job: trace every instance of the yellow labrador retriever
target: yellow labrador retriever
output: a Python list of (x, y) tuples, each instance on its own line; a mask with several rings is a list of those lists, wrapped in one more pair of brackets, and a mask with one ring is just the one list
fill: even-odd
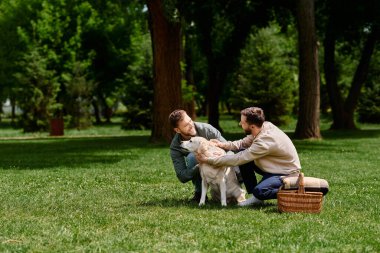
[[(220, 200), (222, 206), (227, 206), (227, 202), (241, 202), (245, 200), (245, 191), (240, 186), (237, 179), (235, 171), (230, 167), (214, 167), (211, 165), (204, 163), (200, 163), (199, 166), (200, 174), (202, 178), (202, 193), (199, 205), (200, 206), (204, 205), (208, 188), (210, 186), (213, 199)], [(188, 141), (183, 141), (180, 146), (196, 154), (202, 154), (207, 157), (226, 155), (225, 151), (203, 137), (193, 137)]]

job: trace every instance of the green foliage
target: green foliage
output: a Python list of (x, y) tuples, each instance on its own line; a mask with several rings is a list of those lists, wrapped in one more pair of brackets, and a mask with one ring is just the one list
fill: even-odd
[[(90, 76), (95, 79), (97, 85), (94, 91), (94, 99), (100, 106), (106, 117), (112, 113), (112, 110), (123, 97), (124, 85), (126, 82), (122, 81), (125, 75), (135, 75), (127, 72), (134, 71), (134, 66), (138, 66), (139, 58), (144, 58), (146, 51), (141, 51), (135, 47), (136, 41), (141, 41), (140, 36), (144, 33), (148, 33), (146, 17), (146, 11), (143, 10), (143, 2), (139, 1), (122, 1), (116, 2), (106, 1), (92, 2), (92, 7), (96, 10), (97, 16), (95, 24), (87, 29), (83, 32), (83, 52), (95, 52), (90, 69)], [(142, 79), (148, 79), (152, 76), (141, 76)], [(110, 104), (106, 101), (114, 101)]]
[(26, 50), (24, 44), (20, 41), (17, 27), (21, 27), (25, 25), (29, 24), (31, 17), (32, 19), (35, 15), (34, 9), (38, 9), (39, 0), (21, 1), (23, 0), (2, 0), (0, 3), (0, 32), (1, 36), (0, 51), (0, 101), (3, 101), (8, 98), (12, 97), (14, 98), (18, 84), (14, 77), (14, 73), (17, 72), (18, 66), (18, 62), (23, 56), (19, 56)]
[[(147, 31), (146, 11), (143, 10), (144, 4), (139, 1), (124, 1), (114, 2), (106, 1), (48, 0), (15, 1), (5, 0), (0, 2), (0, 31), (7, 39), (0, 44), (0, 96), (1, 101), (10, 96), (12, 89), (22, 89), (26, 84), (20, 84), (18, 80), (13, 78), (15, 72), (24, 73), (24, 65), (14, 65), (25, 58), (33, 48), (38, 48), (41, 57), (46, 63), (46, 69), (53, 71), (61, 90), (56, 97), (57, 103), (62, 110), (54, 113), (61, 116), (64, 114), (69, 121), (68, 125), (75, 127), (81, 127), (90, 124), (90, 100), (101, 101), (101, 106), (108, 108), (106, 101), (111, 100), (118, 102), (120, 94), (116, 93), (123, 89), (117, 85), (124, 83), (117, 80), (123, 78), (125, 72), (133, 69), (127, 69), (129, 64), (134, 64), (135, 56), (130, 55), (132, 37), (136, 32)], [(149, 79), (152, 75), (142, 78)], [(137, 50), (134, 55), (140, 54)]]
[(25, 54), (23, 59), (19, 63), (19, 67), (24, 71), (14, 74), (21, 86), (18, 92), (19, 106), (22, 111), (22, 119), (20, 122), (25, 132), (48, 130), (48, 121), (51, 116), (53, 111), (59, 106), (55, 100), (59, 90), (59, 85), (55, 71), (48, 69), (48, 62), (46, 56), (42, 55), (38, 48), (35, 48), (27, 54)]
[(365, 88), (360, 98), (357, 113), (358, 111), (358, 119), (360, 122), (375, 123), (380, 123), (380, 86), (379, 84), (371, 88), (372, 87), (369, 87)]
[(357, 47), (351, 47), (349, 51), (346, 47), (350, 47), (350, 42), (338, 42), (336, 46), (336, 53), (335, 57), (336, 61), (336, 66), (338, 85), (342, 95), (344, 99), (348, 96), (349, 90), (351, 86), (352, 80), (358, 64), (361, 54), (362, 45), (357, 45)]
[[(56, 110), (48, 115), (35, 113), (34, 118), (39, 122), (45, 122), (48, 117), (61, 117), (63, 108), (71, 120), (68, 124), (73, 127), (82, 128), (91, 124), (89, 105), (92, 98), (93, 85), (93, 81), (87, 79), (88, 68), (93, 57), (93, 52), (85, 53), (81, 51), (82, 44), (81, 35), (87, 24), (91, 26), (92, 14), (91, 9), (87, 2), (73, 6), (64, 1), (58, 0), (54, 1), (42, 1), (40, 10), (36, 19), (30, 21), (30, 26), (25, 26), (18, 29), (19, 34), (26, 47), (33, 52), (33, 48), (38, 48), (41, 53), (38, 56), (44, 64), (43, 68), (51, 70), (55, 75), (53, 84), (46, 80), (47, 84), (61, 87), (61, 92), (52, 94), (52, 97), (49, 97), (50, 93), (44, 95), (50, 98), (51, 107)], [(26, 131), (31, 131), (40, 130), (39, 127), (29, 127)], [(24, 101), (32, 105), (38, 101), (29, 99), (29, 101)], [(21, 70), (25, 72), (25, 64), (19, 66)], [(23, 86), (28, 85), (24, 77)], [(23, 117), (22, 124), (25, 124), (25, 117)], [(25, 90), (22, 86), (20, 89)], [(24, 98), (28, 100), (28, 96)], [(47, 79), (51, 77), (46, 76)]]
[(239, 111), (244, 108), (252, 106), (257, 106), (263, 108), (266, 113), (267, 119), (277, 124), (282, 124), (286, 123), (297, 104), (297, 71), (296, 62), (292, 61), (291, 57), (295, 55), (294, 49), (292, 46), (294, 42), (294, 38), (288, 38), (280, 32), (278, 25), (273, 25), (269, 27), (259, 30), (256, 35), (251, 35), (245, 48), (242, 52), (239, 68), (232, 78), (231, 96), (230, 100), (232, 108)]
[(72, 73), (66, 73), (62, 74), (62, 78), (64, 82), (65, 88), (67, 94), (66, 99), (67, 99), (65, 108), (66, 110), (68, 121), (68, 127), (71, 127), (79, 129), (83, 129), (88, 127), (92, 125), (91, 116), (91, 104), (93, 91), (96, 85), (92, 80), (87, 80), (87, 77), (85, 73), (86, 67), (83, 63), (77, 62), (74, 66)]
[(360, 96), (357, 110), (358, 118), (359, 122), (380, 123), (380, 71), (378, 67), (380, 63), (380, 55), (379, 51), (380, 47), (378, 45), (372, 57), (370, 68), (368, 76), (366, 83), (361, 92), (361, 96)]
[[(195, 87), (193, 84), (188, 84), (186, 79), (182, 78), (181, 82), (181, 86), (182, 100), (184, 104), (192, 102), (196, 96)], [(181, 61), (180, 64), (181, 68), (181, 72), (186, 76), (186, 63), (185, 63)]]
[(172, 22), (179, 22), (180, 18), (180, 15), (177, 7), (178, 3), (178, 0), (163, 0), (162, 3), (164, 14), (167, 19)]
[(127, 110), (124, 114), (124, 119), (122, 127), (125, 129), (146, 129), (151, 127), (152, 123), (153, 90), (153, 75), (151, 66), (152, 58), (151, 43), (149, 35), (140, 32), (133, 37), (132, 45), (128, 53), (129, 57), (134, 59), (128, 67), (123, 79), (119, 79), (118, 82), (123, 83), (120, 93), (122, 96), (121, 100)]
[[(181, 63), (184, 68), (184, 72), (188, 71), (191, 72), (193, 80), (196, 83), (189, 85), (186, 81), (186, 85), (182, 84), (182, 97), (183, 101), (188, 102), (194, 99), (198, 110), (197, 115), (206, 115), (206, 108), (202, 108), (206, 105), (205, 100), (205, 96), (207, 93), (207, 85), (208, 81), (207, 74), (207, 62), (204, 56), (202, 55), (199, 43), (197, 43), (197, 36), (195, 33), (193, 26), (185, 26), (186, 30), (185, 49), (185, 53), (191, 62)], [(190, 69), (186, 70), (190, 65)]]
[[(58, 1), (55, 3), (50, 1), (43, 4), (43, 9), (40, 13), (41, 18), (36, 22), (41, 24), (37, 25), (41, 30), (40, 36), (46, 40), (45, 45), (52, 48), (58, 55), (55, 67), (60, 73), (60, 80), (63, 92), (61, 92), (58, 100), (62, 102), (64, 106), (63, 111), (57, 112), (61, 117), (64, 111), (67, 121), (67, 126), (82, 129), (91, 126), (91, 113), (90, 109), (93, 93), (95, 86), (93, 80), (89, 79), (89, 69), (95, 54), (93, 51), (83, 52), (82, 45), (83, 45), (82, 36), (83, 31), (92, 28), (96, 22), (97, 16), (96, 12), (87, 1), (76, 5), (66, 4), (65, 1)], [(50, 25), (50, 22), (55, 22), (55, 26)]]

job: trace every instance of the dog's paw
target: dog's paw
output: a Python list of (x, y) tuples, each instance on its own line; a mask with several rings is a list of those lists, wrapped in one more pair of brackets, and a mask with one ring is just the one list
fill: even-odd
[(226, 202), (222, 202), (221, 204), (224, 208), (225, 206), (226, 208), (227, 204)]
[(205, 205), (205, 202), (200, 202), (199, 205), (201, 207)]

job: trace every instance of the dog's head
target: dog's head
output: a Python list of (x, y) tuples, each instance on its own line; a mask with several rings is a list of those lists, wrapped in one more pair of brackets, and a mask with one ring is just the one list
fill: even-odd
[(181, 143), (181, 147), (191, 152), (195, 152), (201, 147), (202, 143), (208, 142), (206, 141), (208, 140), (202, 137), (193, 137), (188, 141), (184, 141)]

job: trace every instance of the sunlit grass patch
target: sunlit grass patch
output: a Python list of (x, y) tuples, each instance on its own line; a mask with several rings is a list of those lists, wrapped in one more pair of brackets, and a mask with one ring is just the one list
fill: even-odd
[[(108, 136), (96, 134), (92, 137), (62, 138), (41, 138), (18, 140), (0, 140), (0, 252), (7, 252), (304, 252), (380, 252), (379, 230), (380, 176), (378, 144), (380, 140), (380, 127), (360, 131), (338, 132), (323, 131), (323, 141), (294, 141), (300, 156), (305, 175), (326, 178), (330, 185), (330, 192), (326, 195), (322, 212), (318, 214), (278, 214), (276, 200), (268, 201), (265, 205), (253, 208), (239, 208), (235, 206), (221, 207), (219, 203), (210, 202), (201, 208), (189, 201), (193, 191), (191, 183), (183, 184), (178, 181), (173, 170), (167, 145), (149, 145), (149, 134), (119, 134), (118, 130), (107, 132)], [(225, 133), (226, 138), (236, 138), (244, 136), (237, 127), (233, 131)], [(224, 123), (232, 127), (236, 122)]]

